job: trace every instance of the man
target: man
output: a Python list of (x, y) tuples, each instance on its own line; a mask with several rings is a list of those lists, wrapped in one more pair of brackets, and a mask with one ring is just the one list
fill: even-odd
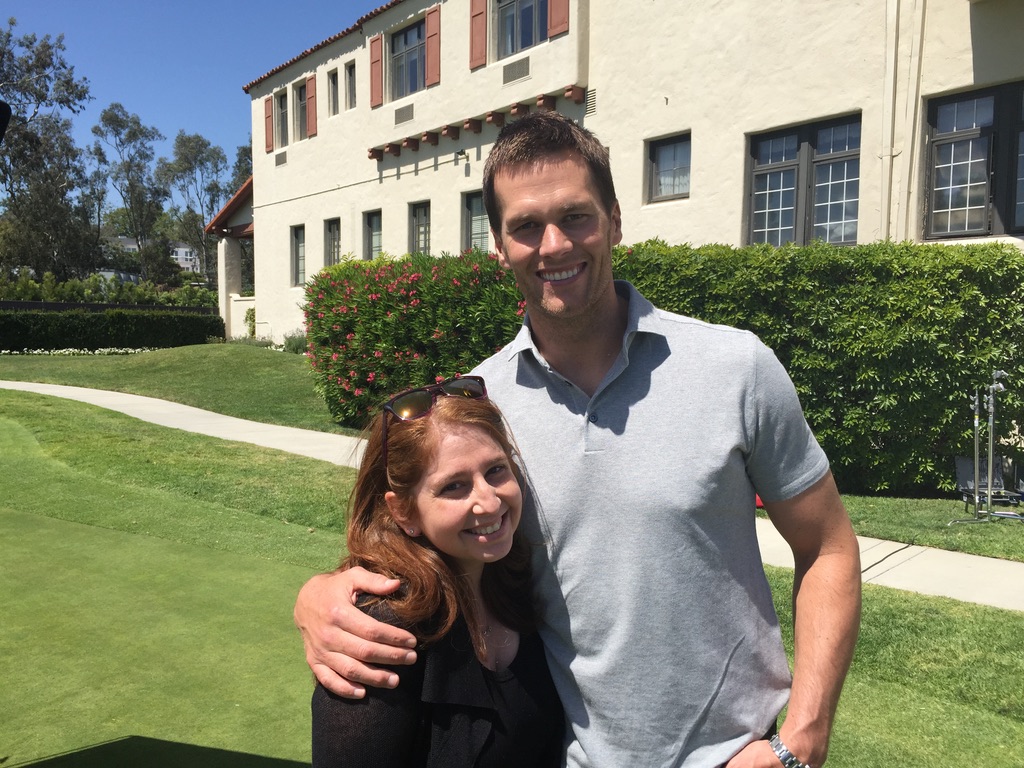
[[(484, 169), (484, 197), (501, 264), (513, 271), (527, 306), (527, 320), (515, 341), (476, 368), (508, 418), (524, 457), (531, 494), (522, 525), (539, 542), (533, 578), (543, 623), (541, 633), (571, 731), (566, 757), (569, 766), (720, 766), (737, 768), (820, 765), (826, 758), (834, 713), (856, 640), (860, 605), (859, 548), (822, 452), (806, 425), (792, 384), (773, 354), (751, 334), (658, 311), (629, 285), (612, 281), (611, 248), (621, 241), (621, 220), (606, 151), (593, 135), (556, 113), (537, 113), (510, 124), (501, 132)], [(348, 572), (317, 576), (302, 589), (295, 612), (311, 666), (322, 683), (341, 695), (361, 695), (359, 684), (394, 685), (396, 673), (360, 663), (400, 665), (414, 658), (410, 637), (392, 627), (374, 626), (351, 605), (355, 591), (382, 592), (398, 586), (370, 573)], [(795, 660), (792, 683), (759, 553), (754, 520), (755, 492), (795, 555)], [(788, 697), (788, 714), (777, 735), (774, 725)]]

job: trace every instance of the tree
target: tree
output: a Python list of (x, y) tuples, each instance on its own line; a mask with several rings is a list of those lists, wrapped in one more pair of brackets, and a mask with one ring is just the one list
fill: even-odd
[(6, 227), (0, 245), (0, 260), (8, 272), (27, 266), (38, 276), (50, 271), (61, 280), (86, 275), (102, 263), (98, 238), (92, 227), (89, 207), (76, 192), (84, 183), (85, 173), (78, 148), (73, 143), (70, 121), (54, 116), (46, 116), (35, 120), (30, 130), (20, 130), (16, 141), (6, 150), (14, 172), (4, 179)]
[(0, 242), (0, 265), (8, 270), (26, 266), (41, 274), (48, 270), (63, 278), (88, 272), (99, 261), (98, 239), (90, 230), (88, 208), (82, 190), (85, 172), (80, 150), (74, 144), (68, 120), (60, 112), (80, 113), (89, 97), (88, 80), (75, 77), (74, 69), (64, 58), (63, 36), (15, 35), (16, 19), (10, 18), (6, 28), (0, 28), (0, 99), (11, 105), (13, 114), (3, 143), (0, 147), (0, 186), (5, 224)]
[(239, 190), (252, 174), (252, 157), (251, 140), (250, 143), (245, 145), (239, 145), (236, 149), (236, 156), (232, 171), (232, 176), (228, 186), (228, 194), (232, 195)]
[[(153, 229), (163, 209), (163, 204), (169, 195), (168, 190), (157, 182), (154, 170), (154, 143), (165, 138), (156, 128), (143, 125), (138, 115), (131, 114), (119, 103), (115, 102), (102, 111), (98, 124), (91, 129), (97, 139), (91, 150), (101, 165), (108, 168), (111, 182), (120, 197), (127, 214), (131, 235), (141, 251), (153, 234)], [(107, 149), (113, 150), (113, 159), (108, 156)]]
[(7, 29), (0, 29), (0, 98), (9, 104), (13, 113), (10, 130), (33, 123), (40, 115), (63, 109), (78, 114), (90, 98), (87, 79), (74, 77), (74, 68), (64, 58), (63, 34), (52, 40), (48, 34), (41, 39), (32, 34), (15, 37), (16, 18), (9, 18)]
[(204, 229), (206, 224), (218, 211), (226, 191), (224, 177), (227, 171), (227, 163), (224, 151), (198, 134), (188, 134), (180, 130), (175, 139), (172, 159), (161, 158), (158, 162), (156, 176), (160, 183), (176, 191), (183, 202), (183, 207), (172, 209), (172, 215), (178, 221), (180, 239), (194, 249), (199, 259), (200, 271), (210, 280), (210, 268), (215, 266), (216, 238), (205, 234)]

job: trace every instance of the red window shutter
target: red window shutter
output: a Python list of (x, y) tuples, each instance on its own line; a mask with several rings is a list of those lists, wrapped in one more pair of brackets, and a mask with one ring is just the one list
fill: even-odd
[(471, 0), (470, 5), (470, 70), (486, 65), (487, 61), (487, 6), (488, 0)]
[(310, 137), (317, 135), (317, 109), (316, 86), (316, 76), (312, 75), (307, 78), (306, 85), (306, 110), (307, 136)]
[(264, 100), (265, 147), (265, 152), (270, 153), (274, 151), (274, 132), (273, 109), (273, 101), (272, 96), (268, 96)]
[(383, 40), (382, 35), (377, 35), (369, 40), (370, 64), (370, 108), (381, 106), (383, 102)]
[(549, 0), (548, 5), (548, 32), (549, 38), (569, 31), (569, 0)]
[(440, 5), (431, 8), (427, 11), (425, 21), (425, 32), (426, 36), (425, 47), (425, 86), (431, 86), (440, 83)]

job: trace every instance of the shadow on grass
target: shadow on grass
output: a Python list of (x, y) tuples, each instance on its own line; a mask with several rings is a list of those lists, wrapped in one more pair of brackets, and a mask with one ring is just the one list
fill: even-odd
[(184, 766), (191, 768), (308, 768), (308, 763), (180, 743), (139, 736), (130, 736), (21, 765), (33, 768), (124, 768), (140, 766), (151, 768), (180, 768)]

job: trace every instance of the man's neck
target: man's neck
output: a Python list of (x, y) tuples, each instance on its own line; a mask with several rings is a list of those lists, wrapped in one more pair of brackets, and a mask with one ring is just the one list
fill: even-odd
[(628, 319), (629, 304), (627, 298), (621, 296), (612, 288), (607, 309), (586, 318), (575, 318), (569, 321), (548, 317), (531, 317), (531, 329), (534, 342), (548, 364), (590, 396), (594, 394), (620, 353)]

